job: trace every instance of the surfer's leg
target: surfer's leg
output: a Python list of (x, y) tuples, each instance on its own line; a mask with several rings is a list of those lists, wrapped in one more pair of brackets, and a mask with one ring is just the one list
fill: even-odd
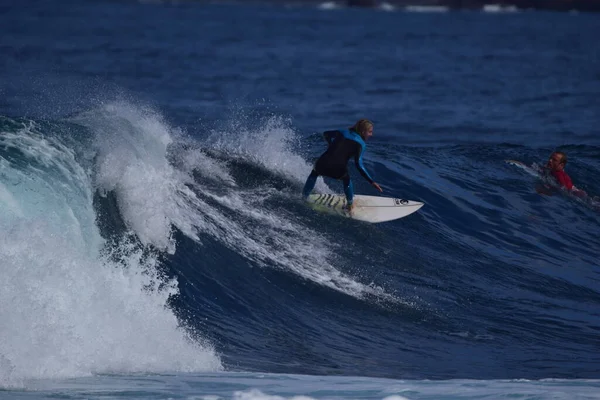
[(318, 179), (319, 174), (313, 169), (310, 174), (305, 183), (302, 194), (303, 198), (307, 198), (309, 196), (313, 189), (316, 183), (317, 177)]
[(353, 202), (353, 184), (348, 173), (342, 177), (345, 195), (346, 195), (347, 203), (350, 206)]

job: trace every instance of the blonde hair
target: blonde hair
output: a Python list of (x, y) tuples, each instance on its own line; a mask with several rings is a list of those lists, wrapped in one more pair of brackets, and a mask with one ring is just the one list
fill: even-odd
[(373, 123), (370, 120), (366, 119), (360, 119), (351, 127), (349, 129), (354, 131), (358, 133), (363, 137), (366, 133), (369, 127), (373, 127)]

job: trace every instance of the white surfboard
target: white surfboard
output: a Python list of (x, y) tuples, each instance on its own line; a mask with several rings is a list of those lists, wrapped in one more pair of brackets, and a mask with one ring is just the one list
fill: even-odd
[(311, 194), (306, 200), (310, 207), (316, 210), (338, 215), (353, 219), (371, 223), (376, 223), (389, 221), (405, 217), (419, 210), (425, 203), (396, 198), (364, 195), (354, 195), (353, 203), (354, 205), (351, 215), (346, 208), (346, 199), (345, 195), (328, 194)]

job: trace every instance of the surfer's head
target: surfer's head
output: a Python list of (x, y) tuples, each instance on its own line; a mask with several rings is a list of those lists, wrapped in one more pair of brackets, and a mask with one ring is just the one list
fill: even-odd
[(373, 133), (373, 124), (370, 120), (366, 119), (361, 119), (356, 122), (354, 126), (350, 127), (350, 129), (356, 132), (365, 140), (371, 137)]
[(567, 157), (565, 153), (558, 151), (556, 151), (551, 154), (548, 161), (546, 166), (551, 170), (555, 171), (559, 170), (563, 170), (567, 162)]

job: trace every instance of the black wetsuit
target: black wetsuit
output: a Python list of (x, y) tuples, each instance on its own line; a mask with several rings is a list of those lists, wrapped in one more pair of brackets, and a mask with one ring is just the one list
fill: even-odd
[(362, 155), (366, 147), (365, 142), (358, 133), (352, 130), (343, 129), (324, 132), (324, 136), (329, 145), (328, 149), (320, 156), (305, 184), (303, 191), (303, 196), (307, 198), (314, 187), (318, 176), (324, 176), (343, 180), (344, 186), (344, 191), (346, 195), (348, 204), (352, 204), (353, 198), (353, 187), (347, 166), (349, 159), (354, 158), (356, 167), (360, 173), (369, 183), (373, 183), (373, 180), (364, 167), (362, 160)]

